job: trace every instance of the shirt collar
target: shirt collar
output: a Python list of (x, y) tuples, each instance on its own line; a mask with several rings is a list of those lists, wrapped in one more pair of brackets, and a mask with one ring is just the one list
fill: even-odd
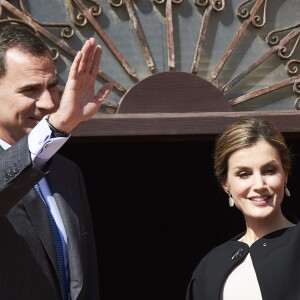
[(0, 145), (4, 150), (9, 148), (11, 145), (10, 145), (4, 141), (0, 139)]

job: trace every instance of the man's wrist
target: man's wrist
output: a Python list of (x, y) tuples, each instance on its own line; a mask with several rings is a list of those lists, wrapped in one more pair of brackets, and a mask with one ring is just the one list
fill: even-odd
[(53, 137), (68, 137), (70, 134), (59, 130), (52, 125), (49, 121), (50, 114), (49, 116), (48, 114), (45, 119), (47, 123), (53, 134)]

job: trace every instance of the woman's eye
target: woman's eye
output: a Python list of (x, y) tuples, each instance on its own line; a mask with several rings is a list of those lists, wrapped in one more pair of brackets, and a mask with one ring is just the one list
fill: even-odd
[(251, 174), (249, 172), (243, 171), (241, 172), (240, 172), (236, 175), (239, 175), (237, 176), (241, 178), (245, 178), (249, 176)]
[(277, 169), (276, 171), (276, 168), (268, 168), (263, 172), (266, 174), (272, 174), (276, 173)]

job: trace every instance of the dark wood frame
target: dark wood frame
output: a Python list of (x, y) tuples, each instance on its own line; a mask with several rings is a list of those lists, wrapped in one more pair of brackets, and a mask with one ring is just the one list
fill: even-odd
[(153, 75), (138, 83), (124, 95), (120, 102), (118, 109), (115, 114), (107, 114), (99, 113), (90, 120), (78, 127), (73, 136), (94, 138), (98, 140), (111, 139), (155, 139), (159, 138), (180, 140), (190, 138), (194, 139), (207, 138), (221, 133), (228, 124), (239, 118), (250, 116), (255, 116), (272, 120), (284, 134), (300, 137), (300, 110), (262, 111), (253, 111), (235, 112), (229, 104), (223, 93), (207, 81), (189, 73), (171, 71)]
[(294, 138), (300, 138), (300, 111), (273, 111), (221, 112), (209, 112), (187, 113), (145, 113), (129, 114), (98, 114), (90, 120), (82, 124), (73, 132), (73, 136), (78, 140), (94, 139), (98, 141), (128, 139), (128, 140), (161, 138), (165, 139), (174, 138), (179, 139), (194, 138), (209, 138), (223, 131), (227, 124), (239, 118), (247, 116), (256, 116), (272, 120), (284, 134)]

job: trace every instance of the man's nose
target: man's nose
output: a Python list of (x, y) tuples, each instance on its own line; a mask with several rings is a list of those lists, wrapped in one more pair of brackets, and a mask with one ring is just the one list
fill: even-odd
[(48, 90), (44, 90), (39, 96), (36, 102), (36, 107), (38, 107), (40, 109), (49, 110), (53, 110), (55, 108), (55, 104), (49, 91)]

